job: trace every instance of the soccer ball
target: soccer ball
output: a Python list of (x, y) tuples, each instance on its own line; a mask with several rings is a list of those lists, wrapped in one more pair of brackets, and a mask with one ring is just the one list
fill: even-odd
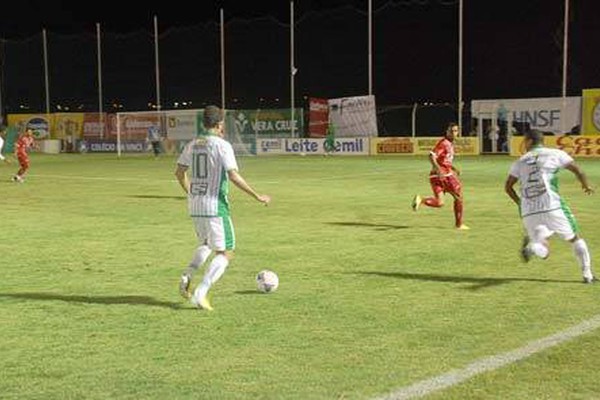
[(257, 274), (256, 279), (256, 283), (258, 291), (265, 293), (271, 293), (277, 290), (279, 285), (279, 281), (278, 277), (276, 273), (270, 270), (262, 270)]

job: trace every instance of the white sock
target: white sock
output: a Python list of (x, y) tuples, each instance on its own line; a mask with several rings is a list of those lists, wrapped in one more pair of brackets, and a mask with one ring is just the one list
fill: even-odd
[(589, 251), (586, 243), (583, 238), (578, 238), (573, 244), (573, 250), (576, 257), (582, 270), (583, 276), (589, 278), (593, 276), (591, 269), (591, 259)]
[(202, 245), (197, 248), (195, 252), (192, 260), (184, 272), (185, 275), (192, 277), (199, 267), (205, 263), (211, 253), (211, 249), (206, 245)]
[(219, 280), (225, 271), (225, 270), (228, 265), (229, 261), (225, 255), (219, 254), (213, 258), (205, 274), (202, 282), (196, 289), (194, 293), (194, 298), (199, 299), (206, 296), (211, 286)]

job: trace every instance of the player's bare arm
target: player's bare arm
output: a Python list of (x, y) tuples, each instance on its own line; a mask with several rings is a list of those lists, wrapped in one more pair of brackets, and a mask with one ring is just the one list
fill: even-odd
[(180, 185), (183, 189), (186, 194), (189, 194), (189, 180), (187, 176), (187, 171), (188, 167), (184, 165), (178, 164), (177, 168), (175, 172), (175, 175)]
[(229, 170), (228, 175), (229, 179), (239, 188), (248, 194), (253, 197), (258, 201), (266, 205), (270, 203), (271, 199), (270, 196), (258, 194), (245, 180), (238, 172), (237, 170)]
[(572, 172), (576, 176), (578, 180), (581, 184), (584, 192), (585, 193), (589, 195), (594, 193), (593, 189), (590, 185), (585, 174), (579, 167), (575, 162), (568, 164), (565, 168)]
[(520, 199), (514, 188), (515, 183), (516, 185), (517, 179), (515, 176), (509, 175), (505, 183), (505, 191), (515, 204), (520, 205)]
[(435, 170), (437, 174), (440, 174), (440, 167), (438, 163), (436, 158), (436, 154), (434, 152), (430, 152), (429, 155), (429, 159), (433, 169)]

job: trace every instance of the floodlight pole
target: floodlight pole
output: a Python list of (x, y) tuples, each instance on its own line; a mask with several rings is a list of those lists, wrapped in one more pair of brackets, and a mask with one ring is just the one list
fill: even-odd
[(568, 57), (568, 46), (569, 24), (569, 0), (564, 0), (564, 21), (563, 44), (563, 57), (562, 80), (562, 98), (566, 97), (567, 93), (567, 79)]
[(4, 52), (4, 39), (0, 39), (0, 125), (5, 126), (3, 125), (8, 125), (5, 123), (4, 114), (4, 109), (2, 100), (3, 94), (2, 96), (3, 90), (3, 84), (4, 78), (3, 80), (4, 72), (3, 64)]
[(221, 107), (224, 111), (226, 107), (225, 92), (225, 58), (224, 35), (224, 10), (222, 7), (220, 10), (220, 50), (221, 72)]
[[(569, 4), (570, 0), (564, 0), (564, 18), (563, 41), (563, 54), (562, 77), (562, 106), (563, 112), (566, 107), (567, 85), (568, 54), (568, 44), (569, 22)], [(566, 128), (565, 124), (567, 119), (561, 117), (561, 133), (565, 134)]]
[(104, 138), (104, 127), (103, 104), (103, 95), (102, 78), (101, 47), (101, 34), (100, 23), (96, 23), (97, 47), (97, 65), (98, 87), (98, 107), (100, 127), (100, 138)]
[(291, 123), (291, 137), (294, 138), (295, 136), (295, 87), (294, 77), (296, 72), (294, 56), (294, 1), (290, 1), (290, 96), (291, 118), (290, 125)]
[(372, 55), (373, 51), (372, 40), (372, 0), (369, 0), (368, 3), (368, 91), (369, 95), (373, 95), (373, 70)]
[(46, 105), (46, 114), (50, 114), (50, 99), (49, 84), (48, 61), (48, 56), (47, 37), (46, 30), (44, 27), (43, 32), (43, 45), (44, 67), (45, 83)]
[(463, 0), (459, 0), (459, 18), (458, 59), (458, 111), (457, 122), (459, 130), (459, 135), (462, 135), (462, 125), (463, 103), (463, 95), (462, 91), (463, 87), (463, 26)]
[(159, 60), (158, 30), (158, 22), (156, 14), (154, 17), (154, 37), (155, 59), (155, 68), (156, 90), (156, 110), (159, 111), (161, 110), (161, 106), (160, 83)]

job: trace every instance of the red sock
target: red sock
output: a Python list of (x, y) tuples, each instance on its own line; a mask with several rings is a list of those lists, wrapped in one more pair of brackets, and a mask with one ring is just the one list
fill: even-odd
[(454, 207), (455, 221), (456, 227), (458, 227), (462, 225), (463, 211), (463, 204), (462, 200), (455, 200), (454, 203)]
[(423, 199), (423, 204), (427, 205), (429, 207), (433, 207), (438, 208), (442, 206), (436, 197), (427, 197), (427, 198)]

